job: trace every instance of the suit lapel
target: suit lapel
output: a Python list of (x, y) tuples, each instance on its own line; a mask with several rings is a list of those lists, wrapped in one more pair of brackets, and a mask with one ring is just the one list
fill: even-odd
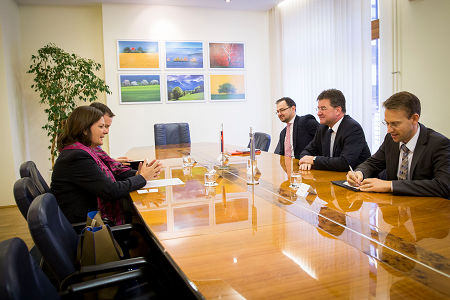
[(421, 124), (419, 122), (420, 126), (420, 131), (416, 146), (414, 150), (410, 171), (410, 177), (412, 180), (414, 172), (414, 171), (417, 164), (422, 154), (426, 148), (427, 140), (427, 128)]
[[(392, 137), (388, 137), (391, 139), (391, 143), (388, 145), (389, 149), (386, 149), (386, 153), (385, 154), (387, 161), (386, 160), (387, 176), (388, 180), (397, 180), (397, 172), (398, 168), (400, 151), (399, 147), (399, 143), (393, 142)], [(388, 156), (388, 153), (392, 153), (393, 154)]]

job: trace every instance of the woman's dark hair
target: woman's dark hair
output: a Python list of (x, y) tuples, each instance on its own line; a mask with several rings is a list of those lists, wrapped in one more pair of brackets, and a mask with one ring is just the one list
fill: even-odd
[(76, 142), (79, 142), (86, 146), (90, 146), (91, 142), (91, 132), (90, 127), (99, 120), (104, 115), (102, 111), (94, 107), (88, 106), (81, 106), (72, 111), (66, 122), (62, 133), (59, 134), (57, 140), (57, 147), (60, 152), (65, 146), (73, 144)]

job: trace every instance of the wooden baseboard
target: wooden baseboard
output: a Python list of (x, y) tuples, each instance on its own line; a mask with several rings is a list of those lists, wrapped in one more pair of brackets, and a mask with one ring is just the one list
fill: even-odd
[(8, 205), (6, 206), (0, 206), (0, 209), (7, 208), (13, 208), (18, 206), (16, 205)]

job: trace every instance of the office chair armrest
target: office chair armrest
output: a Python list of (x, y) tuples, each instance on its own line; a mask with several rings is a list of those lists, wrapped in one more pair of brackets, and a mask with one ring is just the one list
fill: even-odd
[(76, 223), (71, 223), (72, 226), (77, 233), (78, 234), (80, 234), (82, 231), (86, 226), (86, 222), (78, 222)]
[(129, 259), (97, 265), (89, 266), (82, 267), (79, 271), (74, 272), (64, 279), (60, 286), (61, 290), (65, 290), (69, 286), (73, 284), (81, 282), (81, 279), (84, 277), (119, 271), (124, 271), (128, 269), (137, 268), (144, 266), (150, 267), (151, 266), (147, 259), (142, 257), (138, 257)]
[(147, 282), (151, 283), (156, 277), (150, 269), (146, 268), (142, 268), (140, 269), (113, 275), (80, 283), (76, 283), (69, 286), (65, 289), (60, 292), (61, 299), (72, 299), (72, 297), (78, 294), (83, 294), (88, 292), (97, 290), (121, 284), (122, 283), (132, 281), (143, 278), (147, 279)]

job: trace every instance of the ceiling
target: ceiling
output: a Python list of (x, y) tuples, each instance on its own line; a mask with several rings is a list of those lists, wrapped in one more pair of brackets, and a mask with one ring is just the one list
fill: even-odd
[(184, 6), (206, 8), (241, 10), (256, 10), (267, 11), (283, 1), (284, 0), (232, 0), (228, 3), (223, 0), (15, 0), (18, 4), (35, 5), (93, 5), (102, 3), (125, 4), (137, 4), (154, 5), (177, 6)]

